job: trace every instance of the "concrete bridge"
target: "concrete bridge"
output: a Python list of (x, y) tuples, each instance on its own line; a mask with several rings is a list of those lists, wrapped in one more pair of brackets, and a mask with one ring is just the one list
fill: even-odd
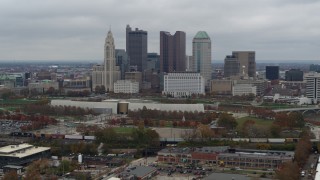
[(312, 112), (316, 114), (319, 114), (320, 112), (320, 107), (318, 106), (307, 106), (309, 107), (294, 108), (278, 109), (273, 110), (273, 112), (277, 113), (280, 112), (285, 112), (289, 113), (294, 112), (302, 112), (300, 113), (305, 114), (307, 112)]

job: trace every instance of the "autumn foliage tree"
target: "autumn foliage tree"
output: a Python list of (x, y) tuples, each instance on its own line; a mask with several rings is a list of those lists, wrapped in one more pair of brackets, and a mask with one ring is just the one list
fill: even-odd
[(4, 178), (3, 176), (2, 180), (18, 180), (19, 178), (16, 171), (12, 170), (13, 171), (10, 171), (4, 174)]
[(298, 180), (300, 178), (299, 167), (297, 162), (294, 162), (290, 161), (285, 163), (282, 165), (282, 168), (276, 171), (276, 175), (279, 180)]

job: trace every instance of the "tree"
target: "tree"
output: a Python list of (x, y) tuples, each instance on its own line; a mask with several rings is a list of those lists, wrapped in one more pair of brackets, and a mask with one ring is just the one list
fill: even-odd
[(100, 94), (102, 94), (106, 93), (106, 89), (104, 85), (101, 85)]
[(300, 172), (298, 164), (295, 162), (291, 162), (291, 161), (283, 164), (282, 168), (280, 170), (276, 171), (276, 175), (279, 180), (296, 180), (300, 179)]
[(292, 112), (289, 114), (289, 118), (295, 128), (296, 127), (303, 128), (305, 124), (304, 118), (302, 114), (303, 113), (297, 112)]
[(224, 127), (228, 130), (232, 130), (236, 127), (238, 123), (236, 122), (235, 118), (230, 115), (226, 113), (222, 113), (224, 114), (221, 114), (218, 120), (218, 123), (217, 121), (218, 126), (223, 127)]
[(209, 125), (199, 124), (201, 125), (198, 125), (197, 131), (199, 132), (202, 140), (209, 140), (214, 136), (214, 132), (211, 129)]
[(281, 131), (281, 127), (278, 125), (273, 123), (270, 127), (270, 132), (272, 136), (272, 137), (277, 138), (281, 137), (280, 136)]
[(4, 174), (4, 176), (2, 180), (18, 180), (19, 178), (16, 171), (12, 170)]

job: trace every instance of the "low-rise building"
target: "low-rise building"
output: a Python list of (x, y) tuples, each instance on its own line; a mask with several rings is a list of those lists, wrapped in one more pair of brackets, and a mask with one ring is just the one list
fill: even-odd
[(251, 84), (235, 84), (232, 88), (232, 95), (235, 96), (239, 96), (252, 94), (256, 95), (256, 90), (257, 88)]
[(0, 148), (0, 168), (7, 165), (11, 165), (22, 166), (30, 163), (36, 160), (50, 156), (50, 147), (41, 147), (35, 146), (25, 143), (23, 144), (15, 145), (11, 145), (5, 146)]
[(211, 92), (218, 95), (231, 95), (232, 93), (232, 89), (233, 81), (231, 80), (222, 80), (216, 79), (218, 80), (211, 80)]
[(164, 89), (162, 93), (165, 95), (169, 95), (173, 97), (187, 97), (193, 95), (193, 94), (198, 95), (205, 95), (205, 81), (203, 77), (198, 73), (186, 72), (184, 73), (169, 73), (166, 75), (164, 75)]
[(212, 147), (190, 148), (169, 148), (163, 149), (158, 152), (157, 161), (163, 163), (167, 163), (180, 164), (184, 163), (203, 164), (211, 164), (215, 166), (232, 167), (237, 167), (249, 169), (265, 169), (270, 168), (275, 169), (280, 167), (282, 163), (287, 162), (292, 160), (294, 156), (294, 152), (288, 151), (274, 151), (264, 150), (242, 149), (232, 149), (227, 146), (222, 146), (218, 147)]
[(31, 91), (35, 91), (39, 93), (43, 93), (48, 90), (48, 89), (52, 87), (53, 88), (56, 90), (60, 89), (59, 88), (59, 83), (57, 81), (45, 80), (41, 80), (43, 81), (29, 83), (28, 85), (30, 93)]
[(114, 83), (114, 93), (130, 93), (128, 94), (138, 93), (139, 91), (139, 83), (135, 81), (127, 80), (119, 80)]

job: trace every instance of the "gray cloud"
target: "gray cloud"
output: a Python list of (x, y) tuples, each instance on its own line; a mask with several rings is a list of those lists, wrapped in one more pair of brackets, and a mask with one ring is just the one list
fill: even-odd
[(159, 31), (164, 30), (173, 33), (177, 30), (184, 30), (187, 35), (187, 54), (191, 55), (192, 37), (200, 30), (208, 31), (213, 43), (213, 61), (224, 59), (225, 55), (229, 54), (234, 50), (256, 50), (257, 60), (299, 60), (303, 59), (318, 60), (319, 56), (320, 18), (320, 2), (313, 0), (240, 0), (204, 0), (200, 1), (192, 0), (98, 0), (91, 1), (84, 0), (1, 0), (0, 5), (0, 60), (22, 59), (42, 59), (47, 60), (62, 59), (99, 60), (103, 59), (103, 46), (105, 37), (110, 25), (116, 42), (116, 48), (125, 49), (125, 28), (126, 24), (148, 31), (149, 52), (159, 52)]

